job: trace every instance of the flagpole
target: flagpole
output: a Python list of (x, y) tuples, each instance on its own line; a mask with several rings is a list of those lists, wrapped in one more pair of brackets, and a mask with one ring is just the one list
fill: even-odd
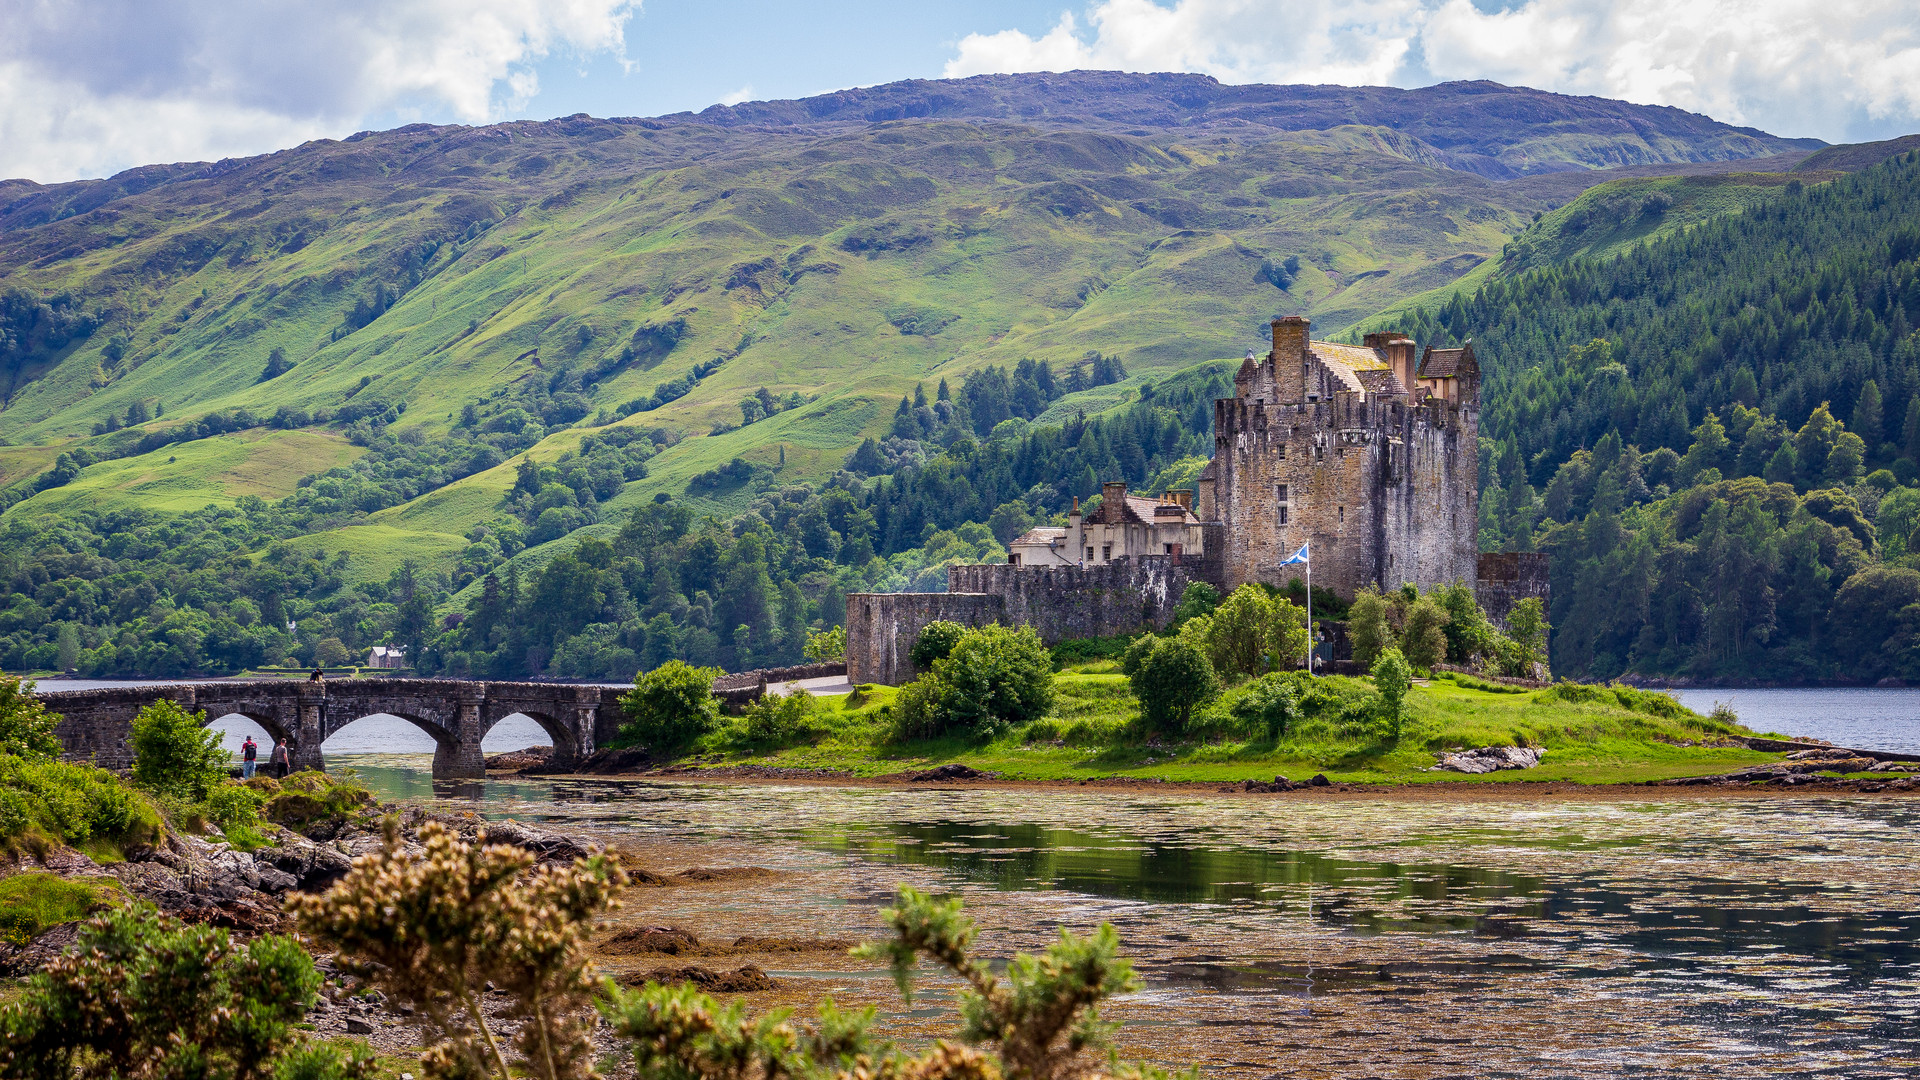
[(1304, 546), (1308, 548), (1306, 588), (1307, 596), (1307, 629), (1308, 635), (1306, 665), (1306, 669), (1309, 676), (1313, 674), (1312, 662), (1314, 650), (1314, 643), (1312, 623), (1311, 569), (1310, 540)]

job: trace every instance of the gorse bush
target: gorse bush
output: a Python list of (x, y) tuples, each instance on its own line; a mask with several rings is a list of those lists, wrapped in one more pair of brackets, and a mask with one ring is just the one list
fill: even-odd
[[(301, 946), (290, 937), (269, 934), (244, 945), (234, 944), (225, 930), (199, 925), (184, 925), (143, 908), (123, 908), (84, 925), (73, 953), (54, 960), (31, 980), (24, 995), (0, 1013), (0, 1076), (53, 1080), (57, 1078), (193, 1078), (197, 1080), (363, 1080), (373, 1074), (370, 1056), (327, 1046), (299, 1047), (296, 1024), (315, 1000), (322, 978)], [(293, 1064), (282, 1057), (297, 1052)]]
[(1110, 924), (1083, 938), (1064, 931), (1042, 956), (1016, 955), (1000, 975), (970, 956), (977, 930), (957, 900), (939, 902), (903, 886), (896, 906), (882, 913), (894, 933), (891, 940), (855, 951), (888, 962), (902, 994), (911, 1001), (915, 968), (923, 955), (960, 979), (958, 1045), (942, 1040), (917, 1058), (871, 1037), (872, 1008), (851, 1014), (824, 1001), (812, 1025), (794, 1025), (783, 1011), (752, 1022), (738, 1005), (726, 1009), (688, 985), (672, 988), (653, 983), (632, 991), (616, 989), (604, 1010), (616, 1033), (632, 1042), (639, 1076), (688, 1080), (738, 1080), (749, 1077), (791, 1077), (818, 1080), (1092, 1080), (1109, 1075), (1140, 1080), (1158, 1080), (1166, 1074), (1151, 1067), (1120, 1063), (1110, 1052), (1112, 1025), (1099, 1020), (1101, 1002), (1139, 987), (1128, 962), (1118, 956), (1118, 938)]
[(420, 1058), (425, 1075), (436, 1080), (512, 1080), (516, 1073), (483, 1005), (489, 988), (505, 994), (511, 1004), (506, 1016), (521, 1026), (514, 1043), (522, 1073), (543, 1080), (582, 1080), (593, 1075), (591, 1031), (596, 980), (585, 949), (593, 918), (608, 908), (628, 879), (617, 863), (600, 854), (569, 867), (532, 869), (534, 856), (515, 847), (464, 842), (438, 823), (428, 823), (419, 833), (424, 852), (416, 857), (404, 850), (397, 825), (389, 820), (382, 850), (357, 860), (353, 869), (324, 895), (294, 894), (287, 903), (303, 933), (339, 953), (345, 967), (421, 1013), (435, 1041)]

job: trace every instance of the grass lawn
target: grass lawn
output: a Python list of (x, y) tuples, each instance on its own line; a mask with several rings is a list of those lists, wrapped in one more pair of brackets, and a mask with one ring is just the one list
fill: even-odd
[[(807, 732), (784, 746), (748, 746), (738, 722), (704, 740), (693, 757), (707, 765), (751, 764), (845, 770), (859, 776), (876, 776), (958, 762), (1013, 779), (1072, 780), (1108, 777), (1216, 782), (1285, 777), (1298, 781), (1322, 772), (1332, 781), (1391, 784), (1556, 781), (1623, 783), (1720, 773), (1782, 756), (1738, 747), (1682, 746), (1746, 732), (1679, 707), (1663, 695), (1592, 687), (1592, 700), (1568, 700), (1564, 689), (1503, 694), (1437, 680), (1412, 688), (1400, 738), (1384, 735), (1376, 724), (1309, 715), (1278, 740), (1234, 732), (1226, 708), (1233, 691), (1214, 709), (1207, 733), (1181, 738), (1153, 738), (1139, 734), (1137, 706), (1124, 677), (1091, 665), (1056, 676), (1057, 699), (1053, 715), (987, 742), (958, 738), (898, 743), (891, 740), (891, 710), (897, 689), (877, 686), (857, 696), (823, 697)], [(1428, 771), (1438, 750), (1490, 745), (1539, 746), (1547, 752), (1539, 767), (1479, 775)], [(1367, 680), (1329, 678), (1322, 681), (1356, 697), (1371, 689)]]

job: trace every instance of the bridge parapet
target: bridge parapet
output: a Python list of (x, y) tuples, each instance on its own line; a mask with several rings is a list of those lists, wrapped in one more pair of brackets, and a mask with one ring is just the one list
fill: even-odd
[(619, 727), (618, 700), (625, 688), (549, 683), (377, 678), (317, 682), (289, 680), (245, 680), (37, 692), (46, 707), (64, 717), (56, 730), (67, 758), (121, 769), (132, 765), (131, 722), (151, 702), (169, 697), (189, 709), (206, 711), (210, 719), (237, 713), (254, 721), (273, 738), (287, 740), (294, 768), (325, 768), (320, 746), (333, 734), (360, 718), (382, 713), (402, 717), (434, 738), (436, 745), (433, 774), (437, 778), (479, 777), (485, 773), (481, 744), (487, 732), (502, 719), (519, 713), (531, 717), (553, 740), (556, 763), (569, 764), (586, 758)]

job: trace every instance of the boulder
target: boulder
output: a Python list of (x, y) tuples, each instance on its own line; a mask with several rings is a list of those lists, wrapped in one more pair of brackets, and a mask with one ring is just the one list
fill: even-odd
[(1527, 769), (1538, 765), (1544, 752), (1538, 748), (1506, 746), (1490, 746), (1468, 751), (1440, 754), (1435, 769), (1470, 774), (1484, 774), (1507, 769)]

